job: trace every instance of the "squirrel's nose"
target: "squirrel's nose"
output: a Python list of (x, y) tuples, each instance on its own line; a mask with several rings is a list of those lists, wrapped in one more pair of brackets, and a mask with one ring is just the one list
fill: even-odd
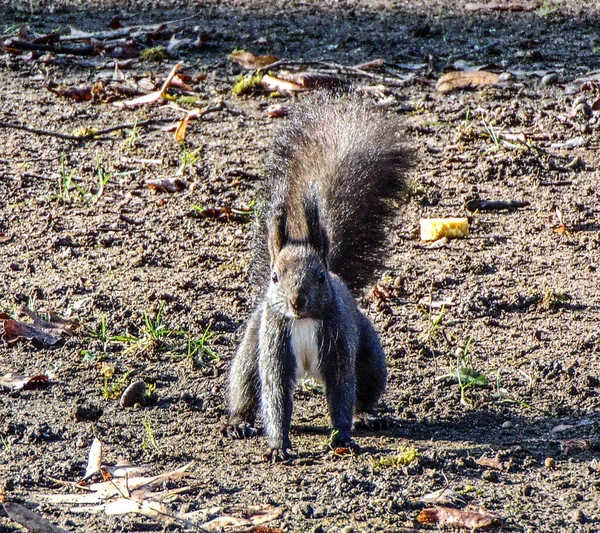
[(301, 294), (297, 294), (294, 298), (291, 299), (291, 304), (292, 308), (296, 311), (300, 311), (304, 310), (305, 306), (306, 306), (307, 300), (305, 296)]

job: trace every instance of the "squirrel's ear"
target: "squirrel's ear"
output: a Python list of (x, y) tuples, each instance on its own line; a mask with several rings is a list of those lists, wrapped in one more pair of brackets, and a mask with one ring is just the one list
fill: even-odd
[(308, 235), (307, 236), (309, 245), (317, 251), (324, 264), (328, 267), (329, 244), (329, 238), (325, 229), (320, 220), (320, 210), (318, 196), (313, 190), (304, 195), (303, 202)]
[(274, 211), (268, 237), (268, 243), (271, 265), (273, 267), (277, 256), (288, 241), (287, 222), (287, 215), (284, 205), (275, 207)]

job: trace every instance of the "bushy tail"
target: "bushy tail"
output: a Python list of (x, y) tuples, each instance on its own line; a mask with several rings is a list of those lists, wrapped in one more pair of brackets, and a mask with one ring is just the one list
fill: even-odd
[(261, 216), (258, 247), (255, 266), (261, 270), (259, 277), (269, 272), (265, 232), (275, 214), (274, 209), (285, 208), (290, 234), (301, 240), (306, 232), (303, 198), (308, 190), (315, 189), (320, 203), (321, 219), (330, 239), (329, 268), (354, 289), (360, 289), (369, 283), (386, 256), (383, 245), (385, 240), (385, 219), (391, 215), (395, 206), (389, 201), (398, 197), (404, 185), (402, 173), (407, 168), (407, 151), (401, 147), (397, 123), (368, 108), (356, 97), (337, 98), (321, 97), (305, 103), (294, 113), (288, 125), (282, 129), (274, 143), (273, 155), (267, 168), (264, 194), (266, 207)]

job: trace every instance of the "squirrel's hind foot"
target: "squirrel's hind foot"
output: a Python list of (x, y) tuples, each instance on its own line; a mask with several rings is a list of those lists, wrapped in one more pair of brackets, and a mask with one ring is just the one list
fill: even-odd
[(222, 436), (233, 439), (248, 439), (258, 435), (259, 434), (259, 430), (246, 422), (242, 422), (240, 423), (224, 423), (221, 425), (220, 432)]

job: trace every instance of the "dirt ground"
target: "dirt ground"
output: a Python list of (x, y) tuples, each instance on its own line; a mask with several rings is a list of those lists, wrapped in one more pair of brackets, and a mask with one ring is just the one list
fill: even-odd
[[(457, 1), (280, 2), (11, 2), (1, 8), (4, 41), (23, 23), (40, 34), (71, 26), (79, 30), (102, 32), (115, 15), (127, 26), (182, 19), (188, 35), (206, 34), (199, 46), (161, 62), (141, 62), (123, 73), (128, 77), (163, 79), (179, 58), (190, 77), (197, 108), (224, 104), (226, 108), (190, 122), (185, 151), (164, 128), (148, 127), (116, 131), (103, 140), (70, 141), (11, 128), (0, 129), (0, 311), (13, 315), (21, 305), (78, 318), (82, 327), (53, 348), (26, 341), (0, 346), (0, 373), (50, 374), (50, 383), (18, 391), (0, 388), (0, 486), (6, 500), (22, 503), (68, 531), (179, 531), (184, 527), (133, 514), (113, 516), (69, 512), (69, 505), (40, 504), (38, 494), (71, 492), (55, 480), (76, 481), (83, 476), (93, 436), (103, 441), (105, 465), (124, 459), (160, 474), (195, 460), (186, 491), (168, 505), (173, 512), (220, 508), (226, 514), (247, 505), (268, 504), (281, 512), (268, 526), (286, 531), (409, 531), (434, 527), (416, 522), (427, 494), (447, 487), (462, 497), (455, 506), (499, 516), (502, 531), (599, 531), (600, 476), (600, 285), (597, 278), (600, 259), (600, 81), (592, 72), (600, 67), (599, 12), (578, 1), (540, 1), (534, 11), (474, 10)], [(251, 207), (273, 136), (284, 119), (268, 117), (266, 107), (274, 103), (292, 106), (305, 95), (272, 99), (266, 92), (234, 97), (230, 89), (243, 69), (226, 58), (236, 48), (298, 61), (322, 60), (350, 66), (381, 58), (387, 66), (373, 77), (347, 75), (355, 86), (384, 86), (363, 96), (406, 123), (406, 141), (416, 156), (407, 178), (411, 195), (390, 232), (391, 259), (375, 290), (360, 301), (380, 333), (388, 356), (389, 384), (381, 409), (399, 425), (382, 433), (356, 432), (361, 454), (337, 457), (327, 450), (329, 426), (324, 397), (307, 382), (296, 393), (292, 438), (299, 456), (294, 462), (272, 465), (263, 461), (264, 437), (230, 443), (218, 434), (226, 409), (224, 395), (229, 367), (255, 294), (247, 279), (252, 226), (243, 215), (229, 220), (202, 217), (195, 208)], [(176, 122), (182, 114), (164, 105), (121, 110), (110, 103), (79, 101), (50, 93), (44, 85), (77, 86), (113, 76), (110, 58), (0, 52), (0, 121), (65, 133), (161, 118)], [(510, 74), (501, 83), (474, 91), (436, 92), (435, 81), (456, 63)], [(432, 248), (417, 238), (420, 217), (469, 216), (470, 235)], [(156, 388), (149, 401), (136, 408), (122, 408), (117, 397), (124, 386), (141, 378)], [(475, 199), (529, 202), (516, 210), (466, 212), (465, 200)], [(146, 181), (180, 176), (188, 188), (173, 194), (152, 192)], [(459, 366), (489, 382), (463, 389), (449, 378)], [(21, 530), (0, 510), (0, 532)], [(209, 352), (195, 349), (210, 325)], [(164, 338), (153, 339), (148, 330), (162, 322)]]

